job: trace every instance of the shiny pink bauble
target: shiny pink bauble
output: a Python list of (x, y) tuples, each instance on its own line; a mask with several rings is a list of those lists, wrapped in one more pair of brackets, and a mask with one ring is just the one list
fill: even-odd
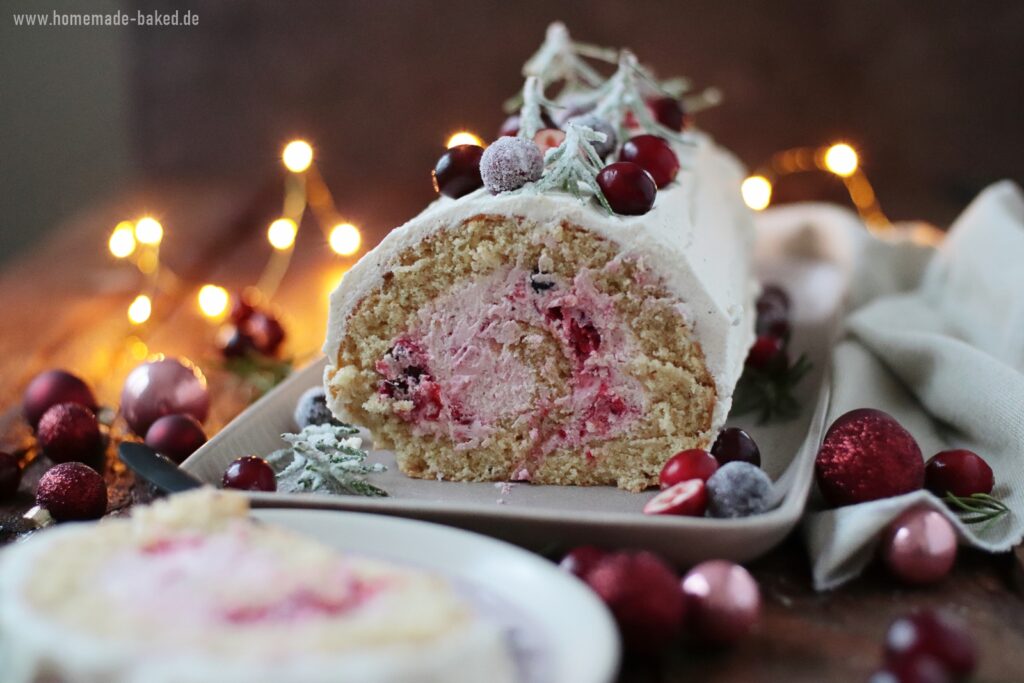
[(144, 437), (151, 425), (160, 417), (173, 414), (188, 414), (202, 423), (208, 416), (210, 401), (205, 377), (199, 369), (189, 361), (169, 358), (145, 363), (135, 368), (126, 378), (121, 397), (121, 411), (133, 432)]
[(725, 560), (710, 560), (697, 565), (686, 574), (682, 581), (682, 587), (687, 603), (688, 626), (692, 635), (701, 640), (718, 644), (731, 644), (746, 636), (759, 621), (761, 609), (761, 597), (758, 584), (746, 569), (739, 565)]
[(916, 508), (905, 512), (890, 525), (883, 536), (880, 549), (883, 560), (891, 572), (900, 579), (910, 584), (926, 584), (938, 581), (945, 577), (954, 565), (957, 553), (957, 536), (951, 523), (940, 512), (926, 508)]

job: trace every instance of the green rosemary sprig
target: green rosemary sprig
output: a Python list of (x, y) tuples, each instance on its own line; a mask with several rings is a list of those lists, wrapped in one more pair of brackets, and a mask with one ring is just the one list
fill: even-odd
[(1010, 508), (1001, 501), (988, 494), (978, 493), (967, 496), (957, 496), (950, 491), (941, 499), (948, 505), (956, 509), (961, 521), (965, 524), (971, 524), (984, 523), (978, 532), (983, 532), (998, 520), (1010, 512)]
[(257, 398), (266, 393), (287, 377), (293, 369), (293, 361), (289, 359), (278, 359), (254, 352), (250, 352), (243, 355), (227, 359), (224, 363), (224, 368), (247, 384), (252, 387)]
[(788, 419), (798, 416), (801, 406), (794, 394), (795, 386), (807, 375), (813, 365), (804, 353), (795, 362), (783, 368), (758, 369), (747, 366), (738, 383), (734, 395), (733, 410), (735, 414), (758, 412), (758, 422), (763, 423), (770, 421)]

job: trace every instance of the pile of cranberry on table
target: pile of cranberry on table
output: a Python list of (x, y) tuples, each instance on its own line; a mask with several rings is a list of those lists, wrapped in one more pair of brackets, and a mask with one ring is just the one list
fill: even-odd
[[(433, 173), (435, 190), (445, 196), (456, 199), (485, 186), (492, 194), (512, 191), (539, 179), (543, 173), (545, 152), (560, 145), (566, 135), (545, 112), (543, 119), (546, 126), (531, 139), (519, 137), (519, 116), (512, 116), (502, 125), (498, 139), (486, 148), (471, 144), (454, 146), (446, 151), (436, 163)], [(639, 134), (623, 142), (617, 159), (602, 167), (597, 176), (597, 183), (613, 211), (622, 215), (643, 215), (652, 208), (658, 191), (674, 181), (680, 168), (679, 160), (668, 141), (656, 135)], [(615, 125), (585, 111), (569, 110), (563, 124), (574, 121), (606, 135), (606, 141), (594, 143), (594, 148), (601, 160), (607, 160), (618, 146)], [(652, 115), (660, 124), (673, 131), (682, 131), (687, 121), (680, 101), (673, 97), (652, 98), (647, 104)]]

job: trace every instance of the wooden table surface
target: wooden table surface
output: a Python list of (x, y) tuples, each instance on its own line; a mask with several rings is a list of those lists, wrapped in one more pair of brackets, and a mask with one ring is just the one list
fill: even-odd
[[(132, 189), (77, 214), (34, 252), (6, 265), (0, 276), (0, 450), (31, 448), (32, 436), (20, 415), (20, 396), (30, 377), (45, 369), (63, 366), (90, 381), (103, 405), (116, 406), (123, 379), (144, 353), (189, 357), (200, 365), (208, 379), (213, 402), (206, 431), (214, 434), (253, 398), (251, 388), (221, 367), (214, 345), (215, 327), (199, 316), (194, 297), (199, 284), (212, 281), (234, 290), (254, 283), (270, 252), (263, 231), (281, 203), (279, 184), (270, 179), (264, 188), (182, 183)], [(625, 662), (622, 682), (705, 681), (718, 683), (864, 681), (879, 661), (882, 636), (890, 620), (919, 606), (944, 607), (966, 619), (980, 645), (981, 659), (976, 681), (1012, 683), (1024, 680), (1024, 573), (1021, 569), (1022, 550), (997, 557), (963, 550), (952, 575), (936, 587), (904, 589), (877, 568), (835, 592), (820, 595), (811, 589), (807, 557), (796, 535), (750, 567), (761, 585), (765, 600), (764, 618), (757, 634), (732, 650), (708, 651), (681, 645), (658, 659)], [(299, 362), (315, 358), (324, 335), (327, 295), (351, 262), (331, 254), (316, 224), (308, 223), (301, 229), (292, 266), (275, 300), (289, 334), (286, 352)], [(143, 285), (134, 268), (109, 256), (105, 246), (110, 230), (118, 221), (147, 213), (159, 217), (166, 230), (161, 257), (181, 279), (156, 300), (152, 320), (142, 328), (132, 328), (124, 311)], [(17, 501), (0, 508), (0, 542), (9, 540), (18, 526), (17, 517), (30, 506), (34, 483), (48, 464), (29, 449), (25, 477)], [(118, 462), (111, 447), (106, 459), (112, 511), (122, 510), (145, 494)], [(364, 225), (364, 239), (372, 245), (385, 233), (387, 225)]]

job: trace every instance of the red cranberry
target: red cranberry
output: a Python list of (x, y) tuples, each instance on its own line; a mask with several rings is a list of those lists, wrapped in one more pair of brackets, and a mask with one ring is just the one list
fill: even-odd
[(789, 338), (790, 330), (790, 301), (788, 296), (782, 289), (775, 285), (766, 285), (756, 303), (756, 322), (755, 327), (758, 335), (771, 335), (783, 339)]
[(192, 415), (178, 414), (164, 416), (155, 421), (148, 429), (145, 438), (146, 445), (163, 455), (178, 463), (182, 462), (207, 441), (206, 436), (200, 423)]
[(675, 178), (680, 168), (678, 157), (666, 140), (654, 135), (640, 135), (632, 138), (623, 145), (619, 155), (619, 160), (636, 163), (649, 173), (659, 189), (671, 183)]
[(717, 459), (710, 453), (701, 449), (689, 449), (678, 453), (671, 457), (664, 465), (659, 475), (660, 488), (664, 490), (676, 484), (693, 479), (699, 479), (705, 482), (718, 468), (719, 464)]
[(11, 454), (4, 452), (0, 452), (0, 502), (12, 498), (17, 492), (21, 478), (21, 471), (17, 457)]
[(644, 506), (643, 513), (649, 515), (703, 516), (707, 509), (708, 497), (704, 482), (700, 479), (691, 479), (674, 485), (662, 491), (649, 500)]
[(539, 131), (534, 137), (534, 141), (543, 156), (549, 150), (559, 147), (565, 139), (565, 133), (558, 129), (545, 128)]
[(253, 347), (262, 354), (272, 356), (278, 351), (286, 336), (285, 330), (277, 318), (267, 312), (256, 310), (242, 326), (243, 331), (252, 341)]
[(77, 403), (62, 403), (49, 408), (40, 420), (38, 427), (38, 442), (44, 454), (55, 463), (94, 459), (104, 448), (104, 440), (94, 413), (89, 409)]
[(685, 123), (685, 113), (682, 103), (679, 99), (670, 97), (663, 97), (653, 99), (648, 101), (648, 105), (654, 118), (662, 125), (674, 131), (681, 131)]
[(651, 552), (623, 553), (609, 554), (587, 573), (586, 581), (609, 607), (617, 622), (626, 648), (635, 652), (656, 653), (675, 638), (683, 621), (685, 609), (684, 597), (676, 573), (662, 560)]
[(99, 407), (92, 391), (85, 382), (76, 376), (63, 370), (48, 370), (34, 377), (28, 385), (23, 395), (23, 412), (28, 423), (35, 429), (43, 414), (50, 408), (59, 403), (77, 403), (95, 412)]
[(789, 364), (784, 339), (773, 335), (761, 335), (756, 338), (748, 353), (745, 363), (747, 367), (770, 372), (774, 372), (785, 368)]
[(711, 454), (714, 455), (720, 465), (734, 461), (745, 462), (760, 467), (761, 463), (761, 458), (758, 446), (749, 434), (740, 428), (731, 427), (722, 430), (711, 448)]
[(243, 356), (255, 349), (252, 338), (238, 327), (234, 325), (226, 325), (219, 331), (217, 339), (217, 345), (220, 351), (225, 358), (235, 358)]
[(653, 206), (657, 192), (656, 184), (649, 174), (640, 166), (631, 162), (619, 161), (606, 166), (598, 173), (597, 180), (601, 190), (614, 212), (623, 215), (641, 215), (647, 213)]
[(459, 198), (483, 186), (483, 182), (480, 172), (480, 162), (484, 149), (477, 145), (466, 144), (449, 148), (439, 159), (435, 166), (433, 173), (434, 189), (446, 197)]
[(898, 666), (889, 666), (876, 672), (868, 679), (868, 683), (953, 683), (953, 679), (947, 671), (938, 661), (931, 657), (924, 656), (910, 660)]
[(36, 504), (48, 510), (55, 520), (62, 521), (97, 519), (105, 514), (108, 501), (105, 482), (102, 476), (85, 464), (78, 462), (70, 462), (57, 465), (46, 471), (38, 483), (36, 495)]
[(887, 666), (898, 670), (909, 662), (924, 657), (934, 658), (951, 674), (958, 678), (967, 677), (974, 669), (976, 662), (976, 649), (972, 638), (963, 624), (949, 615), (931, 610), (927, 610), (899, 618), (890, 625), (885, 638), (885, 657)]
[(243, 293), (238, 293), (233, 297), (231, 309), (229, 315), (229, 320), (237, 325), (247, 321), (252, 314), (256, 311), (256, 308), (248, 296)]
[(561, 569), (570, 573), (584, 580), (589, 573), (607, 554), (605, 551), (594, 546), (579, 546), (569, 551), (562, 559), (559, 565)]
[(272, 468), (266, 460), (255, 456), (244, 456), (231, 463), (225, 472), (222, 482), (224, 488), (252, 491), (276, 492), (276, 477)]
[(940, 498), (949, 493), (963, 497), (979, 493), (986, 494), (991, 493), (994, 483), (994, 477), (991, 467), (979, 456), (973, 452), (965, 449), (954, 449), (940, 452), (927, 461), (925, 468), (925, 487)]

